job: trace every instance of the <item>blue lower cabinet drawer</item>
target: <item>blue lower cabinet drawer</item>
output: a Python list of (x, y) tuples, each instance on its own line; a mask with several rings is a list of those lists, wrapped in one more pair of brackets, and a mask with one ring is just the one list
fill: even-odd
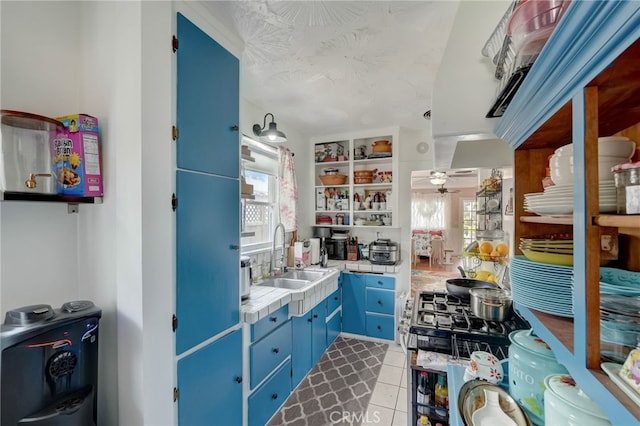
[(287, 322), (259, 341), (250, 346), (250, 385), (252, 389), (256, 386), (278, 365), (291, 354), (291, 343), (292, 335), (291, 320)]
[(274, 375), (256, 390), (248, 399), (248, 420), (249, 426), (264, 426), (267, 422), (286, 400), (291, 392), (291, 376), (290, 378), (291, 364), (288, 360)]
[(366, 275), (366, 286), (374, 288), (382, 288), (392, 290), (395, 288), (395, 278), (393, 277), (377, 275), (369, 274), (371, 275)]
[(275, 311), (251, 325), (251, 341), (254, 342), (258, 340), (288, 320), (288, 304)]
[(366, 313), (366, 328), (367, 336), (390, 340), (394, 340), (394, 318), (393, 316), (370, 313)]
[(341, 296), (341, 290), (340, 288), (334, 292), (327, 297), (327, 315), (329, 315), (335, 311), (341, 304), (342, 303)]
[(395, 311), (394, 307), (395, 305), (395, 291), (391, 290), (378, 289), (374, 288), (366, 288), (366, 312), (374, 312), (384, 314), (393, 315)]

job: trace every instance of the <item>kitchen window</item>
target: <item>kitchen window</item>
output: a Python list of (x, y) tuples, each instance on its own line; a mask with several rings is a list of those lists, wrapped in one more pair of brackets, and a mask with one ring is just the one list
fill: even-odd
[(478, 227), (478, 223), (476, 213), (476, 200), (471, 198), (461, 200), (462, 204), (462, 251), (473, 242), (476, 241), (476, 230)]
[(275, 219), (277, 195), (276, 178), (278, 170), (278, 158), (277, 149), (243, 136), (242, 145), (248, 145), (251, 151), (251, 156), (255, 161), (242, 161), (242, 174), (245, 178), (246, 183), (253, 186), (254, 199), (244, 199), (242, 207), (243, 235), (241, 242), (243, 252), (251, 252), (271, 249)]

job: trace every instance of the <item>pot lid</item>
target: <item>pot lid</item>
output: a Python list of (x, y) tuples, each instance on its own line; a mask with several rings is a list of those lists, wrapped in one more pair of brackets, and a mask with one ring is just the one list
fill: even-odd
[(570, 375), (562, 374), (548, 375), (544, 381), (546, 387), (546, 391), (549, 391), (561, 400), (586, 413), (592, 416), (607, 419), (607, 416), (602, 412), (601, 408), (586, 395), (576, 384), (574, 380)]
[(536, 354), (547, 358), (555, 360), (555, 356), (546, 342), (533, 334), (531, 329), (527, 330), (520, 330), (514, 331), (509, 334), (509, 338), (512, 343)]

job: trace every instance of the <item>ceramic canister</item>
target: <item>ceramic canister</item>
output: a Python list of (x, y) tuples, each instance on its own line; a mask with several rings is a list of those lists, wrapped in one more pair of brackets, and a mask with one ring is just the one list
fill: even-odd
[(545, 388), (544, 379), (548, 374), (568, 374), (566, 368), (558, 363), (550, 347), (540, 338), (532, 334), (532, 330), (518, 330), (510, 333), (509, 338), (511, 342), (509, 349), (509, 361), (508, 370), (510, 394), (523, 407), (534, 423), (544, 425), (544, 392)]
[(574, 380), (571, 376), (563, 374), (548, 375), (544, 381), (546, 388), (544, 395), (545, 421), (547, 425), (588, 426), (606, 426), (612, 425), (599, 406), (588, 397), (576, 384)]

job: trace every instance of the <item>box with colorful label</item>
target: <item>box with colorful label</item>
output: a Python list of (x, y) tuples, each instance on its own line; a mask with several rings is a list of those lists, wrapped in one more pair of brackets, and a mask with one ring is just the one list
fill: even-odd
[(53, 140), (52, 153), (54, 160), (54, 170), (57, 178), (58, 192), (65, 195), (84, 196), (103, 196), (103, 181), (101, 171), (101, 151), (98, 122), (97, 118), (84, 114), (76, 114), (56, 118), (65, 125), (65, 132), (60, 134)]

